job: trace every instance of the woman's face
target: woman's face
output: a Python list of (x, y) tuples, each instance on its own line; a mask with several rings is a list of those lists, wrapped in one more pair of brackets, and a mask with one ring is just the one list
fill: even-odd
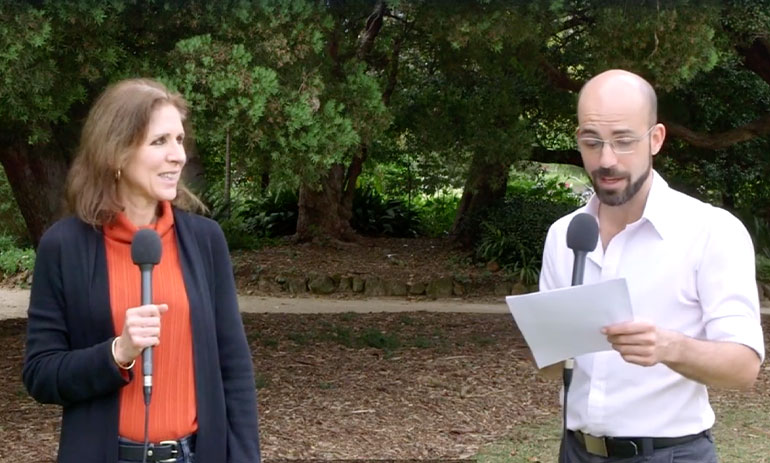
[(165, 104), (155, 109), (151, 116), (146, 136), (135, 153), (130, 157), (127, 165), (123, 168), (118, 186), (120, 198), (123, 203), (130, 203), (136, 206), (154, 207), (158, 201), (172, 201), (177, 196), (177, 187), (186, 158), (186, 154), (183, 144), (185, 134), (180, 113), (172, 104)]

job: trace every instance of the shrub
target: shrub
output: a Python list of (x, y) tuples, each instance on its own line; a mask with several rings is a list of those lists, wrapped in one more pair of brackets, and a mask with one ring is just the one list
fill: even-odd
[(420, 234), (424, 236), (433, 237), (438, 237), (446, 235), (450, 231), (454, 221), (460, 199), (459, 195), (452, 193), (444, 193), (433, 196), (416, 197), (414, 201), (418, 216)]
[(542, 260), (542, 252), (547, 231), (551, 224), (559, 218), (571, 212), (581, 204), (581, 199), (556, 180), (547, 180), (542, 178), (530, 188), (509, 188), (509, 196), (485, 212), (484, 217), (472, 218), (468, 221), (472, 227), (474, 222), (478, 224), (480, 231), (475, 250), (476, 257), (484, 261), (495, 261), (525, 284), (532, 284), (537, 281)]
[(756, 278), (761, 281), (766, 282), (770, 282), (770, 258), (765, 255), (757, 254), (756, 257)]
[(229, 207), (225, 202), (220, 191), (213, 189), (206, 193), (206, 202), (210, 205), (211, 217), (219, 223), (223, 230), (231, 250), (242, 249), (257, 249), (273, 242), (275, 237), (295, 234), (297, 213), (297, 195), (292, 192), (274, 192), (260, 198), (248, 198), (243, 194), (237, 192), (232, 195)]
[(353, 214), (351, 220), (351, 226), (360, 233), (368, 235), (383, 235), (395, 237), (416, 237), (419, 233), (419, 225), (418, 214), (415, 209), (407, 205), (402, 199), (388, 199), (371, 188), (364, 188), (356, 191), (353, 202)]
[(8, 277), (24, 271), (30, 271), (33, 269), (35, 260), (35, 251), (31, 248), (20, 248), (16, 246), (14, 238), (7, 235), (0, 235), (0, 274), (5, 277)]
[(24, 219), (22, 217), (17, 203), (7, 179), (5, 172), (0, 165), (0, 235), (5, 235), (12, 237), (17, 244), (29, 244), (29, 237)]

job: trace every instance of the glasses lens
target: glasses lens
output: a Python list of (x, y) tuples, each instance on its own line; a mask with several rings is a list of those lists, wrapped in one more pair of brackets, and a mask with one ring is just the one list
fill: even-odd
[(593, 138), (577, 138), (578, 147), (581, 151), (592, 152), (596, 151), (600, 151), (604, 142), (602, 140)]
[(612, 143), (613, 150), (617, 153), (629, 153), (633, 152), (635, 146), (639, 139), (624, 137), (620, 137), (622, 138), (613, 139), (611, 143)]

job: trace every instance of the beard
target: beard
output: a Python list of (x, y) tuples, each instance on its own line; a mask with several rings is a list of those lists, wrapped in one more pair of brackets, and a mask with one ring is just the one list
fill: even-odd
[[(623, 174), (616, 169), (601, 167), (592, 171), (590, 176), (596, 194), (600, 202), (608, 206), (619, 206), (625, 204), (630, 200), (639, 192), (652, 171), (652, 157), (650, 154), (648, 168), (636, 180), (632, 180), (629, 173)], [(627, 187), (620, 191), (604, 189), (598, 186), (600, 177), (626, 178), (629, 181)]]

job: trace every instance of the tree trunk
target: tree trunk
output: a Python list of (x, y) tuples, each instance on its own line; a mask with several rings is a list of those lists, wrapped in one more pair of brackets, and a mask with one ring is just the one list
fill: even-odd
[[(356, 183), (368, 154), (366, 143), (362, 143), (347, 170), (343, 164), (335, 164), (322, 178), (317, 189), (305, 184), (300, 185), (296, 240), (302, 242), (319, 238), (332, 240), (338, 243), (355, 241), (357, 236), (350, 224), (352, 213), (352, 205)], [(381, 30), (386, 12), (386, 2), (378, 0), (368, 18), (359, 38), (356, 55), (359, 60), (365, 60)], [(328, 45), (328, 53), (335, 64), (333, 73), (343, 79), (343, 59), (339, 54), (340, 31), (336, 30)], [(391, 71), (388, 75), (388, 86), (383, 95), (386, 106), (395, 86), (397, 74), (397, 63), (392, 63)], [(398, 60), (399, 46), (394, 51), (393, 59)]]
[(477, 237), (478, 233), (478, 226), (468, 222), (468, 218), (480, 211), (485, 209), (505, 196), (510, 162), (491, 162), (479, 159), (480, 155), (476, 155), (473, 160), (468, 179), (456, 213), (455, 220), (451, 232), (455, 239), (464, 246), (470, 246)]
[(50, 145), (30, 146), (23, 142), (6, 145), (0, 152), (0, 160), (4, 169), (23, 218), (26, 224), (30, 240), (36, 247), (45, 230), (56, 220), (60, 217), (64, 209), (64, 195), (65, 181), (68, 168), (66, 156)]
[(335, 241), (354, 241), (355, 233), (350, 224), (350, 219), (352, 215), (352, 208), (345, 207), (345, 167), (341, 164), (335, 164), (319, 182), (319, 188), (315, 189), (305, 184), (301, 185), (299, 193), (297, 230), (296, 239), (300, 242), (311, 241), (315, 239), (331, 239)]

